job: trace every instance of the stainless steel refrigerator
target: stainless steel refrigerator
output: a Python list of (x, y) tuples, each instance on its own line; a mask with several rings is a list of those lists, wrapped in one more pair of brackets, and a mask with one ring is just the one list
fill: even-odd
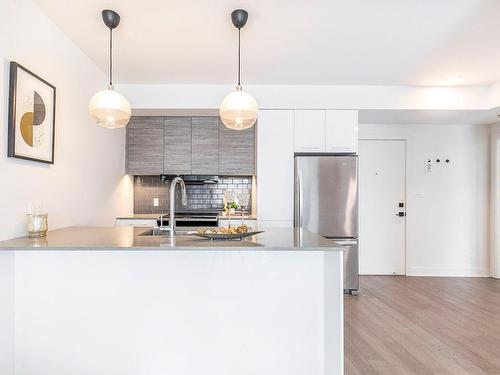
[(295, 160), (295, 190), (294, 223), (295, 227), (303, 228), (332, 240), (336, 244), (345, 247), (344, 258), (344, 291), (350, 293), (359, 289), (358, 236), (358, 157), (348, 155), (308, 156), (296, 155)]

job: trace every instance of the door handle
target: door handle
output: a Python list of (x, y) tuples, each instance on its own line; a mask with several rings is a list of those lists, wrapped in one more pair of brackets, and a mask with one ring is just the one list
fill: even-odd
[(396, 216), (400, 217), (404, 217), (406, 216), (406, 212), (399, 212), (395, 214), (397, 215)]
[(302, 224), (303, 206), (303, 201), (302, 182), (302, 172), (300, 169), (298, 174), (299, 180), (299, 217), (298, 219), (299, 223), (298, 223), (300, 228), (302, 228)]

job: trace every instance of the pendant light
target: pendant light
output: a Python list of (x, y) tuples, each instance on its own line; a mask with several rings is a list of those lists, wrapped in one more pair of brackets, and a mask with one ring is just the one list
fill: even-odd
[(129, 103), (125, 97), (114, 90), (112, 79), (113, 56), (112, 53), (112, 31), (119, 25), (120, 17), (114, 10), (102, 10), (102, 18), (105, 24), (109, 29), (109, 81), (108, 88), (95, 94), (90, 101), (89, 106), (89, 110), (90, 114), (97, 124), (103, 127), (111, 129), (123, 127), (129, 122), (131, 114), (131, 108)]
[(221, 119), (225, 126), (230, 129), (241, 130), (252, 127), (256, 123), (258, 112), (258, 108), (256, 100), (249, 94), (243, 91), (242, 90), (240, 76), (241, 78), (241, 28), (245, 26), (248, 18), (248, 13), (242, 9), (236, 9), (231, 14), (231, 19), (233, 24), (238, 30), (238, 83), (236, 87), (236, 90), (228, 94), (222, 101), (219, 111)]

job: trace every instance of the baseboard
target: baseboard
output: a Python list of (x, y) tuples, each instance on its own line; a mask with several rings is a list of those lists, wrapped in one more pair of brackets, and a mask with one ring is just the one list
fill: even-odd
[(458, 268), (434, 268), (416, 267), (412, 267), (407, 269), (407, 276), (423, 276), (446, 277), (490, 277), (490, 272), (489, 268), (464, 268), (466, 269)]

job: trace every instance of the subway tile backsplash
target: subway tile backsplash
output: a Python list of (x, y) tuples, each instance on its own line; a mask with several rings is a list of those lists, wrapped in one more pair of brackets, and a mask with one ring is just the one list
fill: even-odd
[[(242, 193), (246, 192), (250, 194), (249, 205), (247, 209), (251, 214), (252, 190), (252, 176), (247, 176), (229, 177), (219, 176), (216, 180), (217, 184), (202, 184), (201, 182), (208, 179), (213, 179), (215, 176), (188, 176), (186, 181), (187, 201), (187, 206), (182, 206), (180, 196), (180, 187), (176, 188), (176, 210), (201, 210), (205, 209), (218, 210), (223, 210), (223, 195), (225, 190), (230, 190), (235, 193)], [(170, 178), (166, 181), (161, 181), (159, 176), (134, 176), (134, 214), (157, 214), (169, 212), (169, 198)], [(153, 204), (154, 198), (159, 198), (159, 206), (155, 207)]]

